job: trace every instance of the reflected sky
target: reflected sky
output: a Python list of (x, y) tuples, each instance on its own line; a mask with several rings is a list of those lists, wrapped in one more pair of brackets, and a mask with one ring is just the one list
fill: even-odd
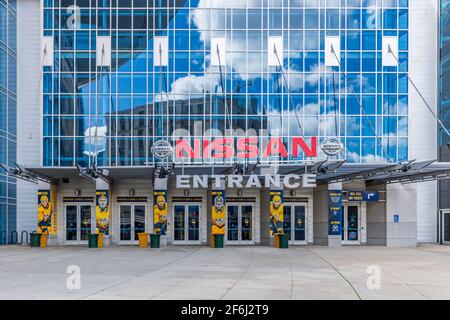
[[(381, 66), (381, 40), (383, 35), (399, 36), (399, 61), (408, 68), (408, 0), (384, 1), (383, 8), (374, 1), (347, 1), (347, 6), (342, 6), (340, 1), (325, 1), (293, 0), (288, 1), (234, 0), (219, 0), (175, 1), (176, 7), (167, 7), (167, 1), (135, 1), (134, 8), (121, 2), (118, 7), (111, 7), (108, 0), (100, 0), (97, 7), (80, 7), (81, 20), (76, 30), (67, 30), (68, 7), (72, 1), (61, 1), (61, 7), (52, 7), (52, 1), (45, 1), (44, 18), (44, 34), (54, 36), (56, 47), (54, 69), (44, 69), (44, 135), (46, 139), (44, 162), (48, 165), (72, 165), (80, 161), (89, 162), (94, 149), (101, 150), (103, 165), (143, 165), (155, 161), (149, 151), (154, 141), (170, 136), (174, 130), (183, 129), (192, 137), (199, 121), (203, 132), (221, 130), (263, 131), (270, 136), (280, 136), (287, 139), (304, 133), (307, 137), (317, 136), (321, 139), (337, 136), (344, 141), (347, 150), (340, 156), (351, 161), (387, 161), (376, 135), (393, 162), (407, 156), (408, 79), (396, 69)], [(97, 68), (95, 60), (95, 35), (110, 35), (112, 40), (112, 68)], [(341, 36), (341, 67), (328, 68), (324, 66), (324, 35)], [(283, 37), (282, 68), (267, 67), (267, 40), (269, 36)], [(154, 63), (153, 40), (155, 36), (169, 36), (169, 67), (157, 67)], [(226, 67), (211, 67), (211, 40), (214, 36), (226, 38)], [(91, 136), (101, 132), (102, 147), (98, 148), (99, 140)]]

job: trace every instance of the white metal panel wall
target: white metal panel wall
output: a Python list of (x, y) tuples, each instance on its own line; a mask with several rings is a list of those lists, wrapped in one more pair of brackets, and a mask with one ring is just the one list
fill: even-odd
[[(17, 75), (18, 81), (17, 90), (18, 94), (17, 115), (17, 161), (26, 166), (36, 166), (40, 165), (41, 143), (41, 96), (40, 92), (41, 78), (40, 68), (41, 24), (40, 11), (41, 13), (41, 2), (38, 0), (19, 0), (17, 4)], [(36, 230), (37, 226), (37, 186), (23, 181), (18, 181), (17, 190), (17, 228), (19, 232)]]
[[(417, 86), (437, 114), (438, 107), (438, 59), (439, 55), (438, 46), (438, 0), (410, 0), (410, 30), (409, 49), (410, 75)], [(437, 159), (437, 126), (436, 121), (424, 104), (412, 86), (409, 85), (409, 108), (410, 112), (409, 127), (409, 158), (421, 160)], [(428, 183), (422, 183), (417, 186), (417, 229), (419, 242), (435, 242), (437, 229), (436, 225), (437, 213), (437, 185), (435, 181)]]

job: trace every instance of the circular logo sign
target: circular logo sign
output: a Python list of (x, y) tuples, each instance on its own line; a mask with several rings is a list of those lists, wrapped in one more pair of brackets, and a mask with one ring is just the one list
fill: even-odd
[(162, 140), (160, 140), (155, 142), (151, 149), (152, 152), (155, 157), (161, 160), (163, 160), (169, 158), (172, 154), (173, 150), (172, 146), (169, 142)]
[(331, 200), (333, 204), (337, 204), (338, 203), (341, 201), (341, 197), (339, 196), (331, 196)]
[(338, 139), (334, 138), (329, 138), (331, 139), (327, 139), (321, 144), (321, 148), (324, 153), (329, 156), (335, 156), (342, 152), (343, 150), (343, 146), (341, 142)]

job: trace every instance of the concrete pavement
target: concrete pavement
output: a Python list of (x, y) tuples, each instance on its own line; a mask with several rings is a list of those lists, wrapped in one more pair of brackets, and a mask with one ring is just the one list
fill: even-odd
[[(353, 247), (334, 248), (318, 247), (291, 247), (287, 251), (266, 247), (229, 247), (219, 250), (206, 247), (181, 247), (173, 246), (155, 250), (120, 246), (102, 249), (88, 249), (84, 247), (70, 247), (36, 248), (10, 246), (0, 248), (0, 299), (301, 299), (450, 299), (450, 247), (426, 246), (415, 248)], [(75, 277), (67, 272), (69, 266), (80, 270), (81, 289), (68, 289), (67, 282), (73, 287)]]

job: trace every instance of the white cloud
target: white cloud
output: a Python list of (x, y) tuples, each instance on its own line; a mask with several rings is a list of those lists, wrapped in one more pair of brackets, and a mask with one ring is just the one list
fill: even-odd
[(94, 156), (100, 154), (106, 150), (106, 135), (108, 130), (107, 126), (94, 126), (85, 130), (84, 135), (84, 145), (85, 149), (83, 153), (89, 156)]

